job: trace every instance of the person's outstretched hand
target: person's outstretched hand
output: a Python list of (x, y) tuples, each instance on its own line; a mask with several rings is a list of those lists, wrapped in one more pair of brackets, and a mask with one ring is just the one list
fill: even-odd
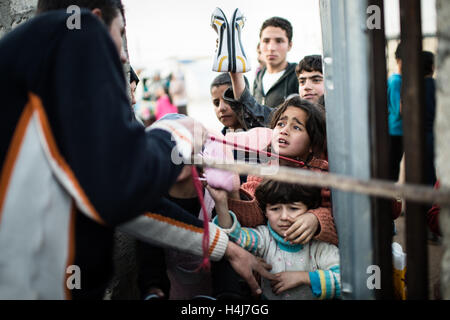
[(275, 275), (271, 274), (268, 270), (270, 270), (271, 266), (260, 259), (258, 259), (253, 255), (247, 251), (230, 241), (229, 240), (228, 246), (225, 253), (225, 256), (228, 260), (233, 268), (248, 284), (251, 290), (253, 295), (260, 295), (262, 291), (259, 285), (254, 276), (253, 272), (256, 272), (265, 278), (272, 281), (276, 279)]
[(198, 121), (197, 121), (190, 117), (186, 117), (184, 118), (175, 120), (173, 120), (179, 122), (181, 124), (191, 133), (194, 140), (193, 143), (193, 154), (197, 154), (200, 150), (201, 151), (204, 144), (208, 136), (208, 132), (206, 128)]

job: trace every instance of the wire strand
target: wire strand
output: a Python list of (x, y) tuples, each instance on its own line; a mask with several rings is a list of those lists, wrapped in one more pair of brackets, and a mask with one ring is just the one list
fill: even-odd
[(212, 135), (210, 135), (209, 138), (211, 141), (215, 141), (226, 145), (232, 146), (239, 149), (246, 151), (258, 153), (261, 153), (269, 157), (273, 156), (280, 159), (285, 160), (289, 162), (297, 164), (303, 167), (318, 169), (322, 171), (323, 171), (323, 168), (318, 167), (310, 165), (304, 161), (300, 160), (301, 161), (297, 160), (287, 157), (283, 156), (270, 152), (269, 152), (262, 150), (258, 150), (251, 148), (247, 146), (241, 146), (236, 143), (230, 142)]

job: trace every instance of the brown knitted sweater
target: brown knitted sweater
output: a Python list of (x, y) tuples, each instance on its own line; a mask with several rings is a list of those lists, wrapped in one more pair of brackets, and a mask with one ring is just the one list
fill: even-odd
[[(229, 209), (235, 213), (238, 220), (242, 226), (249, 227), (255, 227), (266, 223), (266, 219), (254, 195), (256, 189), (263, 179), (263, 178), (255, 176), (248, 176), (246, 183), (242, 184), (240, 190), (241, 200), (238, 200), (229, 198), (228, 203)], [(330, 243), (338, 246), (338, 239), (331, 206), (331, 194), (329, 188), (322, 188), (321, 193), (322, 199), (321, 206), (315, 209), (308, 211), (315, 215), (318, 219), (320, 228), (319, 233), (313, 238), (315, 239)], [(314, 158), (307, 164), (313, 167), (305, 167), (305, 169), (316, 171), (328, 171), (328, 162), (324, 160)]]

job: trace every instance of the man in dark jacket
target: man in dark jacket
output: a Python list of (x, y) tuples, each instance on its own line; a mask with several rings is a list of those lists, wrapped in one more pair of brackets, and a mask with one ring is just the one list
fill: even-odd
[[(132, 119), (121, 60), (121, 34), (123, 30), (123, 15), (120, 0), (39, 0), (38, 6), (39, 15), (8, 34), (0, 40), (0, 94), (3, 100), (0, 117), (0, 299), (26, 299), (101, 298), (112, 272), (112, 255), (113, 233), (115, 227), (142, 239), (161, 245), (166, 245), (198, 255), (202, 254), (203, 223), (174, 204), (162, 198), (180, 173), (183, 163), (174, 158), (180, 154), (186, 161), (204, 138), (194, 136), (194, 125), (201, 126), (190, 119), (164, 121), (146, 131)], [(253, 257), (229, 242), (225, 233), (211, 224), (208, 256), (213, 260), (228, 258), (232, 266), (245, 278), (257, 294), (258, 285), (251, 271), (257, 269), (271, 277)], [(75, 4), (82, 8), (79, 13), (80, 29), (71, 30), (66, 22), (72, 17), (63, 9)]]
[(258, 73), (253, 85), (253, 95), (258, 103), (273, 108), (278, 106), (284, 102), (285, 98), (291, 94), (298, 93), (298, 82), (295, 71), (296, 63), (288, 63), (287, 58), (287, 54), (292, 47), (292, 39), (293, 31), (290, 22), (285, 19), (278, 17), (272, 17), (264, 22), (261, 28), (260, 35), (260, 42), (261, 54), (266, 66)]

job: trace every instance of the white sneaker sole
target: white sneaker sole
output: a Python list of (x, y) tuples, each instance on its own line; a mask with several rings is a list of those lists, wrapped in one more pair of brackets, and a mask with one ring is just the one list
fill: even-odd
[(212, 70), (218, 72), (227, 72), (231, 70), (230, 62), (231, 48), (229, 44), (230, 34), (229, 36), (230, 31), (228, 22), (224, 13), (220, 8), (216, 8), (212, 14), (211, 19), (211, 27), (217, 32), (218, 36), (218, 42), (216, 52), (213, 59), (213, 66)]
[(251, 66), (247, 58), (242, 44), (241, 37), (241, 31), (245, 24), (245, 18), (237, 7), (234, 12), (232, 18), (230, 25), (231, 26), (232, 52), (231, 72), (243, 73), (247, 72), (251, 70)]

